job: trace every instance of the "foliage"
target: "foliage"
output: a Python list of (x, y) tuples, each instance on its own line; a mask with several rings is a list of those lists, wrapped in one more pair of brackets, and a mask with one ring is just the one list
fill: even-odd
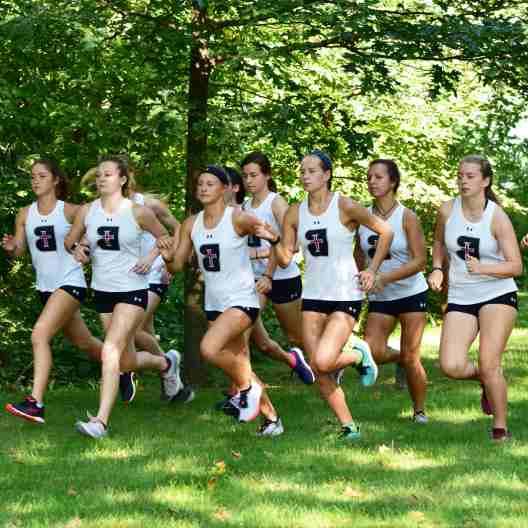
[[(20, 175), (32, 155), (49, 155), (58, 159), (75, 181), (105, 152), (126, 152), (135, 163), (145, 188), (166, 194), (178, 219), (193, 205), (193, 180), (199, 165), (207, 161), (236, 164), (247, 151), (258, 148), (271, 153), (278, 187), (293, 200), (302, 196), (296, 177), (298, 159), (314, 146), (327, 150), (337, 163), (336, 185), (344, 191), (366, 202), (364, 176), (367, 160), (375, 156), (395, 157), (403, 169), (405, 179), (400, 198), (419, 213), (430, 241), (435, 206), (453, 192), (452, 178), (459, 158), (470, 152), (484, 152), (494, 163), (499, 188), (520, 233), (528, 229), (522, 204), (526, 203), (527, 143), (514, 141), (508, 134), (524, 112), (528, 83), (527, 2), (486, 0), (335, 0), (239, 0), (235, 2), (222, 0), (76, 0), (4, 0), (0, 20), (0, 179), (2, 186), (0, 228), (10, 231), (16, 209), (30, 200)], [(2, 261), (4, 301), (0, 301), (0, 312), (10, 325), (8, 344), (27, 349), (33, 313), (17, 314), (24, 305), (36, 310), (28, 289), (23, 299), (16, 286), (32, 282), (27, 264), (12, 268)], [(193, 279), (173, 290), (188, 306)]]

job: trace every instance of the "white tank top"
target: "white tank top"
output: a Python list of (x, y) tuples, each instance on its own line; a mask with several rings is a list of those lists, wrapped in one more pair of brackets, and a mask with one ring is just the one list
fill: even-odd
[(64, 239), (71, 229), (71, 225), (66, 218), (64, 212), (64, 202), (59, 200), (50, 214), (46, 215), (41, 214), (38, 210), (37, 202), (32, 203), (29, 208), (25, 225), (26, 240), (36, 274), (36, 288), (40, 291), (51, 292), (65, 285), (81, 287), (87, 287), (81, 264), (76, 261), (72, 255), (65, 250)]
[(234, 306), (253, 307), (258, 308), (259, 304), (255, 287), (254, 276), (251, 266), (246, 236), (241, 237), (236, 232), (233, 225), (233, 218), (234, 208), (229, 206), (225, 210), (223, 217), (215, 228), (211, 229), (206, 228), (203, 221), (204, 211), (200, 212), (195, 219), (191, 234), (192, 241), (205, 282), (205, 298), (204, 307), (206, 311), (223, 311)]
[[(264, 201), (258, 207), (254, 208), (251, 205), (252, 198), (247, 199), (242, 206), (243, 210), (251, 213), (260, 219), (271, 225), (276, 232), (280, 233), (281, 229), (273, 213), (272, 206), (273, 201), (278, 194), (270, 192)], [(300, 275), (299, 269), (295, 261), (293, 261), (284, 269), (277, 265), (272, 278), (277, 280), (294, 278)], [(251, 261), (255, 278), (260, 278), (267, 268), (268, 262), (268, 258), (258, 258)], [(261, 239), (251, 234), (248, 238), (248, 243), (249, 247), (259, 249), (271, 248), (271, 245), (267, 240)]]
[[(162, 276), (165, 270), (164, 262), (161, 255), (156, 258), (151, 267), (151, 269), (147, 276), (149, 284), (158, 284), (162, 283)], [(141, 246), (141, 256), (145, 256), (149, 254), (152, 249), (156, 246), (156, 239), (149, 231), (143, 231)], [(135, 192), (132, 198), (132, 201), (137, 204), (143, 206), (145, 205), (145, 198), (143, 194)]]
[(123, 199), (118, 212), (111, 214), (104, 211), (99, 198), (91, 204), (85, 219), (86, 233), (89, 242), (92, 262), (92, 289), (109, 292), (125, 292), (139, 290), (148, 288), (148, 280), (146, 275), (141, 275), (131, 271), (141, 256), (141, 246), (143, 231), (137, 223), (133, 213), (133, 202), (128, 199)]
[(302, 248), (305, 262), (305, 270), (302, 295), (303, 299), (338, 301), (356, 301), (364, 298), (364, 293), (360, 290), (357, 277), (358, 269), (353, 255), (356, 230), (350, 231), (341, 222), (339, 212), (339, 193), (335, 192), (327, 209), (322, 215), (315, 216), (310, 213), (307, 198), (299, 205), (299, 213), (298, 240)]
[(497, 206), (492, 200), (488, 201), (481, 219), (476, 223), (466, 220), (463, 214), (460, 196), (454, 199), (451, 213), (446, 223), (444, 235), (449, 257), (449, 275), (448, 302), (465, 305), (484, 302), (504, 294), (517, 291), (517, 287), (513, 278), (495, 278), (490, 276), (478, 274), (470, 274), (467, 270), (465, 259), (466, 254), (477, 258), (484, 264), (497, 264), (505, 260), (498, 243), (491, 230), (493, 216)]
[[(389, 273), (408, 263), (411, 259), (409, 252), (407, 237), (404, 228), (404, 215), (406, 208), (400, 204), (386, 221), (391, 225), (394, 235), (389, 252), (379, 268), (379, 273)], [(422, 273), (420, 272), (406, 278), (387, 284), (381, 292), (367, 294), (370, 301), (390, 301), (400, 299), (422, 293), (428, 289), (426, 281)], [(379, 237), (380, 236), (365, 226), (361, 225), (358, 230), (361, 249), (369, 265), (374, 255)], [(368, 209), (372, 214), (372, 206)]]

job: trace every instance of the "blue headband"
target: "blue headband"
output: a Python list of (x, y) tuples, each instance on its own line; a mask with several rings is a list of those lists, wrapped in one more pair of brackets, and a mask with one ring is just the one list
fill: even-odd
[(229, 185), (229, 179), (225, 171), (220, 167), (213, 165), (208, 165), (205, 170), (204, 172), (210, 173), (211, 174), (215, 176), (225, 185)]
[(322, 151), (318, 149), (315, 149), (311, 151), (309, 155), (312, 156), (318, 157), (321, 161), (323, 165), (324, 170), (332, 170), (332, 162), (330, 158), (327, 154)]

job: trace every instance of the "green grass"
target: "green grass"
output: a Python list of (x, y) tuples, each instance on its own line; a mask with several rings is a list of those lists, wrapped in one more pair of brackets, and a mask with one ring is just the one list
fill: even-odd
[[(429, 426), (411, 424), (408, 394), (393, 389), (393, 366), (383, 367), (378, 385), (370, 389), (360, 389), (354, 371), (347, 372), (344, 384), (354, 415), (362, 427), (363, 439), (355, 445), (336, 441), (337, 424), (314, 390), (290, 380), (283, 367), (257, 360), (256, 368), (271, 384), (271, 395), (283, 418), (287, 433), (278, 438), (255, 438), (255, 424), (240, 425), (210, 409), (219, 396), (218, 388), (200, 391), (192, 404), (184, 407), (160, 403), (155, 377), (144, 377), (136, 401), (128, 407), (118, 404), (113, 414), (110, 437), (98, 442), (79, 436), (72, 425), (88, 409), (96, 409), (97, 393), (91, 388), (55, 389), (47, 395), (47, 425), (37, 426), (0, 414), (0, 527), (150, 527), (240, 527), (275, 528), (298, 527), (517, 527), (528, 526), (527, 364), (526, 329), (515, 330), (504, 364), (510, 387), (510, 427), (514, 434), (513, 442), (494, 446), (486, 436), (491, 420), (480, 413), (478, 385), (443, 379), (436, 364), (437, 328), (427, 331), (423, 358), (430, 378), (428, 404)], [(20, 398), (20, 394), (1, 394), (0, 404)]]

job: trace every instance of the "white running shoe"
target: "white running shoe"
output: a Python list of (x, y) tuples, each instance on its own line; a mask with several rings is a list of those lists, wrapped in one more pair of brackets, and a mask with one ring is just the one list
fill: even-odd
[(253, 420), (260, 414), (260, 401), (262, 393), (262, 388), (259, 383), (253, 382), (249, 388), (241, 391), (230, 400), (232, 405), (239, 410), (238, 419), (239, 422), (248, 422)]
[(169, 350), (165, 355), (165, 356), (171, 364), (166, 373), (162, 373), (162, 379), (165, 393), (168, 399), (170, 399), (177, 395), (179, 391), (184, 387), (180, 377), (180, 367), (181, 355), (175, 350)]
[(107, 427), (99, 420), (95, 418), (87, 412), (88, 419), (90, 419), (86, 422), (81, 421), (77, 421), (75, 425), (77, 431), (83, 435), (88, 436), (95, 439), (100, 439), (105, 437), (108, 433)]
[(413, 416), (412, 420), (414, 423), (421, 424), (427, 424), (429, 420), (427, 416), (424, 411), (418, 411), (413, 414)]
[(284, 428), (280, 417), (276, 417), (278, 418), (274, 421), (267, 419), (265, 419), (257, 431), (257, 436), (278, 436), (284, 433)]

